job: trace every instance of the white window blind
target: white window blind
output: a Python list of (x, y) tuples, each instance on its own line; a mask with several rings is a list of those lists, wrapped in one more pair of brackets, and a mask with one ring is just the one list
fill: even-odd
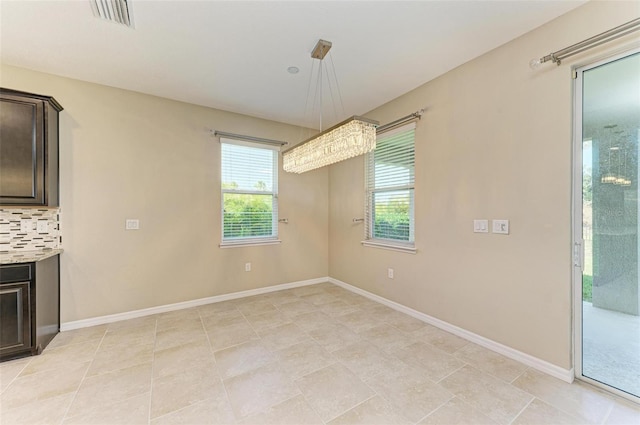
[(272, 241), (277, 239), (278, 221), (277, 183), (278, 169), (278, 147), (229, 139), (221, 139), (222, 222), (222, 244), (235, 244), (256, 243)]
[(365, 180), (366, 184), (365, 237), (367, 241), (376, 241), (386, 244), (395, 244), (407, 246), (412, 246), (414, 241), (414, 211), (415, 151), (414, 144), (415, 122), (394, 130), (378, 135), (376, 149), (366, 155), (366, 171)]

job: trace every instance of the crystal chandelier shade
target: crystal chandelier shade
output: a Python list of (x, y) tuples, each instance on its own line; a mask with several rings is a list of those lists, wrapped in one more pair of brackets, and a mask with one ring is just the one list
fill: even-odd
[(329, 129), (293, 148), (283, 153), (283, 167), (286, 172), (301, 173), (332, 164), (357, 156), (362, 155), (375, 149), (376, 143), (376, 130), (377, 122), (360, 117), (355, 116)]
[[(354, 116), (326, 130), (311, 138), (288, 150), (283, 152), (283, 168), (285, 172), (301, 173), (329, 165), (357, 156), (362, 155), (375, 149), (376, 143), (376, 128), (379, 122), (360, 117)], [(332, 43), (324, 40), (319, 40), (311, 55), (312, 58), (320, 61), (319, 75), (320, 93), (322, 93), (322, 61), (331, 48)], [(321, 116), (320, 123), (322, 123), (322, 98), (320, 94), (320, 106)]]

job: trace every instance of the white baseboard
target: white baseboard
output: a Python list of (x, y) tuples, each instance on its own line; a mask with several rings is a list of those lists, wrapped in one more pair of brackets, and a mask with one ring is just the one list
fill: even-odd
[(324, 277), (282, 284), (210, 297), (154, 307), (150, 308), (109, 315), (80, 320), (62, 323), (60, 327), (60, 331), (66, 331), (104, 324), (167, 312), (230, 300), (268, 293), (277, 291), (310, 285), (327, 282), (330, 278)]
[(138, 310), (86, 319), (62, 323), (60, 330), (65, 331), (109, 323), (209, 304), (299, 287), (328, 282), (332, 283), (357, 294), (361, 295), (434, 326), (517, 361), (549, 375), (570, 383), (574, 381), (574, 369), (568, 370), (494, 341), (469, 331), (387, 299), (341, 281), (330, 277), (312, 279), (282, 284), (199, 299)]
[(565, 369), (543, 360), (504, 345), (479, 335), (436, 318), (412, 309), (403, 305), (387, 299), (333, 278), (329, 278), (328, 281), (350, 291), (366, 297), (401, 312), (460, 337), (493, 351), (531, 367), (537, 370), (562, 380), (569, 383), (573, 382), (574, 378), (574, 369)]

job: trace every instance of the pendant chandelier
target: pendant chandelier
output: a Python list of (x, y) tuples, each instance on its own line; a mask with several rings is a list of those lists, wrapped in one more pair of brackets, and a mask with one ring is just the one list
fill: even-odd
[[(354, 116), (328, 129), (321, 132), (315, 136), (283, 152), (283, 168), (285, 172), (301, 173), (339, 162), (357, 156), (362, 155), (375, 149), (376, 143), (376, 129), (378, 122), (358, 116)], [(321, 74), (323, 59), (331, 47), (331, 42), (319, 40), (310, 57), (320, 60), (320, 94), (322, 81)], [(320, 113), (322, 116), (322, 104), (320, 100)]]
[[(604, 126), (605, 129), (612, 131), (614, 135), (610, 135), (608, 153), (607, 170), (601, 177), (601, 183), (606, 184), (611, 184), (626, 187), (631, 186), (632, 181), (628, 178), (627, 169), (627, 151), (622, 135), (624, 131), (613, 131), (618, 126), (615, 124), (614, 124)], [(618, 140), (614, 142), (613, 137), (618, 136)]]
[[(609, 148), (609, 153), (608, 172), (602, 175), (601, 179), (601, 183), (606, 184), (612, 184), (627, 187), (631, 185), (631, 181), (627, 176), (627, 154), (626, 150), (622, 153), (619, 147), (616, 146)], [(612, 158), (616, 160), (612, 163)]]

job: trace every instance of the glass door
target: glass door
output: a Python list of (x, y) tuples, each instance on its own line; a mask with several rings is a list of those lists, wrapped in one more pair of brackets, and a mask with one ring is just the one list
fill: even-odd
[(632, 52), (621, 56), (578, 69), (576, 83), (576, 167), (575, 238), (574, 265), (576, 269), (576, 376), (606, 386), (631, 398), (640, 397), (640, 324), (639, 255), (638, 181), (640, 124), (640, 52)]

